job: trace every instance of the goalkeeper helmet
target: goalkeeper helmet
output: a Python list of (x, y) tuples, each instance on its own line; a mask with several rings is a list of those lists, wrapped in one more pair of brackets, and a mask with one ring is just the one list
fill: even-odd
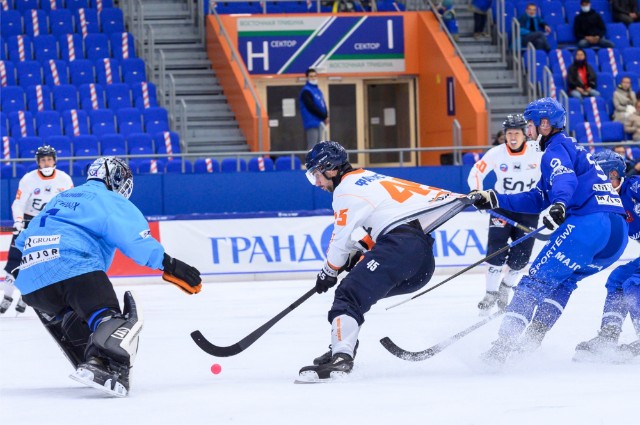
[(96, 159), (91, 165), (87, 172), (87, 180), (98, 180), (103, 181), (108, 189), (118, 193), (128, 200), (131, 195), (133, 188), (133, 178), (131, 170), (124, 160), (116, 157), (108, 156)]

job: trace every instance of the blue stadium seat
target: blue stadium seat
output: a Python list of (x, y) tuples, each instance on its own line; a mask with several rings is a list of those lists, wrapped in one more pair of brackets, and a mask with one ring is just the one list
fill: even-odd
[(100, 33), (100, 29), (98, 17), (97, 9), (85, 8), (80, 8), (74, 12), (74, 17), (76, 25), (76, 32), (84, 37), (90, 34)]
[[(388, 0), (379, 0), (376, 2), (377, 10), (380, 12), (402, 12), (406, 10), (405, 4), (398, 1)], [(357, 8), (361, 4), (356, 3)]]
[(99, 143), (97, 137), (93, 135), (81, 135), (73, 138), (73, 156), (99, 156), (100, 153), (99, 148)]
[(3, 38), (7, 39), (11, 37), (23, 34), (22, 21), (22, 17), (19, 11), (15, 10), (10, 10), (4, 11), (0, 11), (0, 33)]
[(125, 140), (123, 136), (119, 134), (105, 134), (100, 138), (101, 154), (105, 156), (121, 156), (126, 155), (126, 144)]
[(624, 126), (621, 122), (615, 121), (609, 122), (603, 122), (600, 129), (602, 142), (617, 142), (626, 140)]
[(90, 134), (88, 123), (88, 115), (86, 111), (75, 109), (70, 110), (62, 111), (62, 115), (64, 130), (66, 135), (71, 136), (87, 135)]
[(91, 133), (99, 137), (106, 134), (117, 133), (115, 125), (115, 117), (113, 111), (109, 109), (98, 109), (89, 111), (90, 120), (91, 124)]
[(131, 94), (130, 89), (128, 85), (123, 83), (118, 83), (107, 85), (105, 89), (106, 95), (107, 106), (111, 109), (115, 111), (122, 108), (129, 108), (132, 106), (131, 101)]
[(301, 170), (301, 162), (299, 158), (294, 156), (292, 161), (291, 156), (280, 156), (275, 161), (275, 171), (282, 171)]
[(130, 33), (124, 32), (110, 34), (110, 44), (112, 53), (112, 57), (119, 59), (135, 58), (136, 56), (134, 40), (133, 36)]
[(97, 81), (100, 85), (106, 86), (109, 84), (122, 82), (120, 74), (120, 64), (118, 60), (110, 58), (104, 58), (95, 61), (95, 66)]
[(482, 158), (483, 154), (482, 153), (474, 152), (467, 152), (462, 155), (462, 164), (465, 165), (473, 165)]
[[(130, 108), (122, 108), (116, 111), (116, 115), (118, 124), (118, 133), (122, 134), (130, 143), (129, 134), (143, 133), (142, 120), (140, 110), (136, 108), (128, 107)], [(151, 135), (148, 135), (150, 140), (152, 140)], [(128, 146), (131, 150), (131, 145)]]
[(2, 79), (6, 79), (6, 84), (3, 84), (3, 86), (13, 86), (17, 84), (15, 66), (11, 61), (2, 60), (0, 63), (0, 75)]
[(12, 112), (26, 109), (25, 100), (25, 94), (24, 90), (20, 87), (16, 86), (8, 86), (2, 88), (2, 94), (0, 98), (2, 109), (4, 113), (8, 114)]
[(581, 123), (585, 121), (581, 100), (573, 97), (569, 97), (568, 101), (569, 133), (573, 133), (575, 131), (577, 123)]
[(23, 13), (29, 10), (34, 9), (38, 9), (39, 5), (38, 4), (38, 0), (14, 0), (14, 5), (15, 9)]
[(594, 123), (610, 121), (610, 119), (605, 100), (601, 95), (597, 97), (589, 97), (583, 98), (582, 102), (586, 120)]
[[(166, 161), (165, 173), (180, 173), (189, 174), (193, 173), (193, 166), (191, 162), (187, 160), (174, 159), (172, 160)], [(184, 164), (184, 170), (182, 169)]]
[(88, 8), (90, 7), (89, 0), (66, 0), (66, 7), (72, 11), (75, 11), (82, 8)]
[(58, 9), (49, 11), (49, 22), (51, 34), (55, 36), (60, 37), (64, 35), (74, 33), (73, 19), (71, 10), (66, 9)]
[(90, 7), (98, 9), (99, 12), (104, 9), (112, 8), (114, 7), (113, 2), (113, 0), (90, 0)]
[(32, 42), (31, 37), (23, 35), (16, 35), (18, 36), (9, 37), (7, 41), (8, 54), (8, 58), (14, 62), (21, 61), (29, 61), (33, 59)]
[(247, 169), (246, 161), (242, 158), (223, 158), (220, 165), (221, 172), (226, 173), (230, 173), (246, 171)]
[(624, 66), (627, 71), (637, 72), (640, 68), (640, 47), (628, 47), (623, 50), (622, 54), (622, 58)]
[(551, 26), (553, 22), (553, 24), (560, 24), (565, 22), (564, 13), (564, 9), (563, 4), (559, 1), (543, 1), (539, 4), (541, 15), (544, 21)]
[(180, 139), (179, 135), (177, 133), (170, 131), (165, 131), (154, 134), (154, 140), (157, 154), (178, 154), (181, 152)]
[(59, 111), (63, 111), (71, 109), (79, 109), (77, 88), (75, 86), (67, 84), (63, 85), (53, 86), (52, 89), (54, 104), (54, 108)]
[[(535, 66), (534, 70), (536, 77), (536, 82), (541, 82), (544, 68), (548, 65), (548, 58), (547, 53), (543, 50), (535, 50)], [(528, 71), (528, 63), (527, 63), (529, 55), (527, 53), (523, 55), (524, 68)], [(533, 75), (529, 75), (528, 78), (529, 81), (533, 81), (532, 76)]]
[(60, 55), (61, 59), (66, 60), (72, 62), (78, 59), (85, 59), (84, 47), (82, 37), (80, 34), (76, 34), (68, 33), (59, 36), (58, 41), (60, 49)]
[(597, 83), (596, 88), (600, 93), (603, 98), (607, 100), (607, 105), (610, 101), (612, 105), (612, 97), (617, 85), (613, 76), (611, 73), (596, 73), (596, 79)]
[[(26, 168), (23, 164), (19, 163), (2, 163), (0, 166), (0, 178), (6, 179), (14, 177), (16, 178), (20, 178), (26, 174)], [(14, 173), (14, 166), (15, 168), (15, 176)]]
[(43, 145), (43, 141), (41, 137), (33, 136), (28, 136), (17, 140), (19, 155), (20, 158), (35, 158), (35, 154), (38, 148)]
[(109, 8), (101, 11), (100, 14), (100, 20), (102, 32), (108, 34), (117, 33), (121, 33), (125, 32), (123, 14), (121, 10), (117, 8)]
[(5, 143), (9, 145), (9, 158), (17, 158), (18, 156), (18, 150), (16, 140), (11, 137), (6, 136), (2, 136), (2, 139), (0, 143), (0, 146), (2, 146), (3, 158), (5, 158), (4, 155), (4, 147)]
[(33, 120), (33, 116), (30, 112), (26, 111), (17, 111), (15, 112), (11, 112), (8, 116), (10, 129), (11, 131), (11, 136), (19, 142), (21, 138), (32, 136), (36, 136), (36, 134)]
[(613, 22), (612, 14), (611, 11), (611, 7), (608, 1), (604, 0), (592, 0), (591, 3), (592, 8), (600, 14), (605, 24)]
[(95, 83), (93, 63), (89, 60), (83, 59), (79, 59), (69, 62), (69, 65), (71, 77), (71, 83), (77, 86)]
[(624, 69), (621, 52), (621, 50), (617, 48), (603, 48), (598, 50), (598, 61), (600, 65), (600, 71), (605, 72), (611, 73), (615, 77), (617, 73), (623, 71)]
[(166, 167), (165, 163), (166, 161), (162, 159), (148, 159), (143, 158), (143, 159), (136, 159), (138, 171), (139, 174), (156, 174), (160, 173), (160, 174), (164, 173)]
[(85, 110), (98, 109), (106, 109), (105, 98), (105, 90), (100, 84), (85, 84), (80, 86), (79, 89), (81, 108)]
[(558, 45), (576, 45), (577, 41), (574, 34), (572, 24), (562, 24), (557, 26), (556, 31), (556, 37)]
[(123, 80), (126, 83), (130, 84), (139, 82), (147, 80), (144, 60), (137, 58), (130, 58), (128, 59), (123, 59), (121, 62), (121, 69)]
[(598, 68), (598, 56), (595, 50), (591, 48), (590, 48), (583, 49), (585, 53), (587, 62), (587, 63), (593, 67), (595, 72), (597, 72)]
[(143, 109), (151, 107), (158, 107), (156, 88), (155, 84), (148, 82), (140, 82), (138, 83), (131, 84), (132, 94), (134, 101), (134, 106), (138, 107), (139, 109)]
[(220, 172), (220, 168), (219, 163), (216, 159), (212, 158), (200, 158), (195, 160), (193, 165), (194, 173), (215, 173)]
[(631, 23), (628, 28), (629, 36), (631, 44), (635, 47), (640, 47), (640, 23), (635, 22), (637, 23)]
[(1, 137), (8, 137), (9, 132), (8, 131), (8, 122), (7, 117), (5, 113), (0, 111), (0, 129)]
[(315, 3), (310, 5), (305, 1), (288, 1), (284, 3), (283, 7), (285, 13), (313, 13), (316, 11), (316, 7)]
[(32, 112), (41, 111), (49, 111), (53, 108), (51, 104), (51, 89), (47, 86), (40, 84), (36, 86), (29, 86), (26, 91), (27, 97), (27, 109)]
[(580, 0), (567, 0), (564, 5), (565, 15), (567, 21), (569, 25), (573, 28), (574, 19), (581, 11)]
[(153, 140), (150, 134), (144, 133), (132, 133), (127, 137), (128, 153), (131, 155), (147, 155), (151, 156), (155, 153), (154, 149)]
[(554, 73), (558, 73), (562, 75), (566, 78), (567, 71), (573, 62), (573, 56), (571, 52), (567, 49), (556, 49), (549, 52), (548, 58), (551, 70)]
[(110, 54), (108, 38), (106, 34), (98, 33), (92, 33), (87, 35), (84, 39), (85, 49), (87, 58), (94, 61), (98, 59), (108, 58), (111, 56)]
[(253, 157), (248, 162), (248, 171), (255, 172), (265, 172), (274, 171), (274, 164), (273, 160), (269, 157)]
[(24, 24), (24, 30), (25, 34), (31, 37), (36, 37), (50, 33), (49, 32), (47, 20), (45, 11), (41, 10), (32, 9), (25, 13), (23, 18)]
[(43, 138), (46, 144), (53, 147), (56, 151), (58, 157), (68, 157), (72, 156), (71, 142), (69, 136), (52, 136), (47, 138)]
[(155, 134), (159, 132), (165, 131), (169, 131), (168, 119), (168, 115), (166, 109), (159, 107), (150, 107), (152, 108), (143, 109), (144, 125), (145, 131), (151, 134)]
[(42, 66), (45, 83), (50, 86), (60, 85), (64, 85), (69, 83), (69, 72), (67, 62), (62, 60), (50, 60)]
[(18, 62), (16, 67), (17, 71), (18, 78), (18, 82), (21, 87), (25, 88), (32, 85), (38, 85), (43, 83), (42, 74), (42, 67), (40, 63), (36, 61), (26, 61)]
[(39, 136), (45, 138), (51, 136), (58, 136), (62, 135), (62, 129), (60, 115), (57, 111), (50, 110), (48, 111), (41, 111), (36, 114), (36, 125), (37, 131)]
[(52, 7), (52, 3), (51, 0), (43, 0), (41, 5), (40, 5), (42, 9), (46, 11), (48, 15), (53, 10), (58, 10), (63, 8), (64, 7), (63, 0), (55, 0)]
[(601, 143), (600, 133), (595, 123), (586, 121), (585, 122), (577, 123), (575, 129), (575, 137), (578, 143), (589, 143), (590, 139), (592, 143)]
[(606, 33), (605, 37), (614, 43), (616, 48), (623, 49), (630, 46), (629, 39), (627, 32), (626, 26), (622, 23), (606, 23)]
[(58, 52), (58, 45), (55, 36), (51, 35), (41, 35), (33, 38), (33, 42), (34, 52), (36, 60), (42, 63), (45, 63), (52, 59), (55, 60), (59, 59)]

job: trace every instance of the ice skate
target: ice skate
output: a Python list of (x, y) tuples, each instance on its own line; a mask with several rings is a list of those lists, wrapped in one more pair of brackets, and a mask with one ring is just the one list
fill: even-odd
[(636, 358), (640, 357), (640, 339), (635, 341), (628, 344), (623, 344), (618, 347), (617, 354), (617, 361), (615, 362), (621, 363), (630, 361)]
[(573, 360), (576, 361), (613, 361), (616, 357), (618, 339), (620, 334), (620, 328), (613, 326), (606, 326), (599, 331), (597, 336), (587, 341), (583, 341), (577, 345)]
[(13, 301), (13, 298), (6, 295), (4, 295), (4, 297), (2, 301), (0, 303), (0, 314), (4, 314), (9, 308), (11, 305)]
[(478, 307), (482, 313), (488, 313), (490, 309), (495, 306), (498, 299), (499, 291), (487, 291), (485, 295), (482, 300), (478, 303)]
[[(332, 349), (331, 351), (332, 346), (330, 344), (329, 346), (329, 350), (320, 356), (314, 359), (313, 362), (314, 365), (319, 365), (326, 364), (330, 362), (332, 358)], [(357, 356), (357, 351), (359, 344), (359, 340), (357, 340), (354, 349), (353, 357), (355, 360), (356, 354)]]
[(534, 320), (527, 328), (524, 334), (517, 345), (516, 350), (519, 356), (525, 356), (532, 353), (539, 348), (548, 330), (549, 330), (548, 326), (538, 321)]
[(506, 362), (511, 353), (514, 351), (514, 343), (506, 338), (501, 337), (494, 341), (490, 349), (480, 355), (480, 359), (490, 368), (497, 369), (501, 368)]
[(18, 314), (20, 313), (24, 313), (26, 310), (27, 305), (26, 304), (23, 300), (22, 297), (20, 297), (15, 307), (15, 309)]
[(329, 382), (341, 379), (347, 376), (353, 370), (353, 357), (345, 353), (336, 353), (331, 357), (331, 361), (327, 363), (316, 365), (303, 367), (300, 371), (298, 380), (294, 381), (297, 383), (312, 383)]
[(80, 364), (74, 373), (70, 375), (70, 378), (85, 385), (92, 387), (112, 396), (119, 397), (124, 397), (128, 395), (129, 387), (129, 368), (125, 367), (117, 368), (117, 370), (105, 365), (103, 361), (97, 358), (93, 357), (87, 361)]
[(509, 299), (512, 291), (512, 287), (506, 285), (503, 280), (500, 285), (498, 292), (498, 297), (496, 302), (497, 306), (500, 310), (504, 311), (509, 302)]

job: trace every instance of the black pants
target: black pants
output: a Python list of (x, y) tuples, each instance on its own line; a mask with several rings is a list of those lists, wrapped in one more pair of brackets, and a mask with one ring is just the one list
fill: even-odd
[[(508, 244), (510, 238), (513, 242), (525, 235), (525, 232), (494, 217), (490, 217), (488, 240), (487, 255), (491, 255)], [(488, 261), (489, 264), (496, 266), (501, 266), (506, 263), (511, 270), (520, 270), (526, 266), (529, 260), (535, 242), (535, 238), (531, 237)], [(525, 226), (535, 229), (538, 223), (538, 215), (525, 214), (512, 212), (498, 209), (497, 212)]]
[(473, 14), (474, 24), (474, 33), (483, 33), (486, 25), (487, 18), (487, 14), (475, 13)]

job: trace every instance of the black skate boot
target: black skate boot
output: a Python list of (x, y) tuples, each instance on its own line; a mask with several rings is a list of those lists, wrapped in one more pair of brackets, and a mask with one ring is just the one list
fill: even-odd
[(598, 335), (590, 340), (579, 343), (576, 347), (576, 351), (573, 360), (576, 361), (612, 361), (618, 348), (617, 345), (621, 329), (616, 326), (604, 326), (598, 333)]
[(4, 297), (2, 301), (0, 303), (0, 314), (4, 314), (8, 309), (12, 303), (14, 299), (6, 295), (4, 295)]
[(506, 285), (503, 280), (501, 283), (498, 291), (497, 306), (500, 310), (504, 311), (509, 302), (509, 298), (512, 291), (512, 287)]
[(107, 366), (103, 360), (96, 357), (90, 357), (87, 361), (79, 365), (74, 373), (69, 377), (83, 384), (97, 389), (113, 396), (120, 397), (124, 397), (128, 395), (129, 387), (129, 367), (116, 365)]
[[(313, 360), (313, 364), (316, 365), (326, 364), (330, 362), (332, 358), (332, 348), (330, 344), (329, 346), (329, 350), (320, 356), (316, 358)], [(354, 360), (357, 354), (357, 350), (359, 345), (359, 340), (357, 340), (354, 349), (353, 359), (354, 357)]]
[(496, 303), (498, 299), (499, 292), (497, 291), (487, 291), (483, 299), (478, 303), (478, 307), (481, 311), (482, 312), (488, 312)]
[(323, 364), (303, 367), (300, 371), (298, 383), (305, 383), (328, 382), (342, 378), (349, 374), (353, 368), (353, 359), (349, 354), (343, 353), (336, 353), (332, 357), (330, 362)]
[(19, 313), (24, 313), (26, 310), (26, 304), (22, 299), (22, 297), (20, 297), (15, 307), (16, 312)]

